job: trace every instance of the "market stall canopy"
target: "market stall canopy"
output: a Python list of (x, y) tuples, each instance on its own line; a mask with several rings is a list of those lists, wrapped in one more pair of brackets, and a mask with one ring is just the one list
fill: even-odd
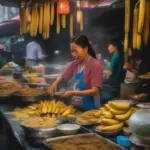
[[(89, 8), (102, 7), (109, 6), (118, 1), (122, 1), (120, 0), (81, 0), (81, 7), (85, 8)], [(5, 6), (18, 7), (19, 1), (20, 0), (0, 0), (0, 4)], [(75, 2), (78, 0), (70, 0), (70, 2)]]
[(0, 24), (0, 37), (11, 36), (17, 34), (19, 34), (20, 30), (20, 26), (19, 17), (17, 19), (17, 17), (9, 21), (3, 22)]

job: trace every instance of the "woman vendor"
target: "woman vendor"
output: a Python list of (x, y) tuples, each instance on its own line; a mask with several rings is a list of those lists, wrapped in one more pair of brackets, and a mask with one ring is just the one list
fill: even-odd
[(113, 55), (111, 59), (111, 61), (109, 65), (109, 69), (108, 70), (104, 70), (104, 75), (110, 76), (108, 77), (110, 78), (103, 83), (103, 84), (107, 84), (111, 88), (113, 92), (112, 93), (112, 97), (110, 98), (116, 98), (120, 96), (120, 86), (123, 81), (124, 81), (125, 75), (125, 70), (123, 69), (124, 61), (124, 57), (123, 46), (117, 39), (113, 39), (109, 42), (108, 49), (109, 53)]
[(71, 62), (68, 66), (64, 71), (56, 80), (50, 87), (50, 93), (52, 97), (56, 91), (58, 84), (63, 80), (67, 80), (73, 77), (75, 82), (73, 91), (67, 91), (61, 96), (64, 97), (68, 97), (72, 96), (74, 101), (74, 105), (80, 106), (85, 110), (90, 110), (95, 109), (99, 107), (100, 99), (96, 98), (96, 96), (99, 97), (99, 93), (102, 83), (102, 67), (100, 63), (96, 60), (96, 56), (91, 46), (87, 37), (83, 35), (82, 36), (78, 36), (73, 38), (70, 45), (71, 49), (71, 54), (75, 60)]

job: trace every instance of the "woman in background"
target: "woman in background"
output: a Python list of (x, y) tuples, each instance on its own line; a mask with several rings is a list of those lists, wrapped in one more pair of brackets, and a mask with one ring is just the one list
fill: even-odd
[(68, 97), (73, 96), (74, 104), (75, 105), (80, 107), (84, 110), (90, 110), (98, 108), (100, 103), (100, 99), (96, 98), (95, 97), (95, 96), (99, 96), (99, 92), (102, 84), (102, 67), (100, 63), (96, 60), (96, 56), (91, 46), (87, 37), (83, 35), (82, 36), (78, 36), (73, 38), (70, 45), (71, 49), (71, 54), (75, 60), (71, 62), (68, 66), (64, 71), (56, 80), (50, 87), (50, 94), (53, 96), (57, 89), (58, 84), (63, 80), (68, 80), (72, 77), (74, 77), (74, 82), (75, 82), (73, 91), (67, 91), (61, 96), (64, 97)]
[(121, 84), (124, 80), (125, 76), (125, 72), (127, 72), (123, 69), (124, 61), (124, 57), (123, 46), (120, 41), (116, 39), (112, 39), (109, 43), (108, 48), (109, 53), (112, 54), (111, 62), (110, 63), (109, 68), (108, 70), (104, 70), (104, 75), (110, 76), (109, 77), (109, 79), (105, 82), (103, 83), (109, 85), (110, 85), (111, 88), (112, 86), (113, 91), (114, 91), (112, 95), (112, 98), (116, 98), (120, 96), (120, 86)]

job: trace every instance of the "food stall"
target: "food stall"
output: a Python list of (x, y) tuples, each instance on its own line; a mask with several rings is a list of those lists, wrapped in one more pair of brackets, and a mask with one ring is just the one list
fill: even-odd
[[(52, 98), (49, 94), (49, 84), (60, 74), (44, 74), (43, 67), (41, 65), (37, 67), (31, 68), (30, 67), (21, 69), (17, 64), (10, 62), (0, 70), (0, 116), (1, 122), (0, 129), (1, 133), (0, 138), (3, 144), (1, 149), (28, 150), (57, 150), (61, 149), (68, 150), (75, 150), (79, 149), (83, 150), (87, 150), (91, 149), (96, 150), (104, 149), (109, 150), (111, 149), (116, 150), (130, 149), (135, 148), (135, 149), (150, 148), (149, 141), (149, 125), (150, 127), (148, 110), (150, 107), (148, 103), (141, 104), (137, 103), (142, 100), (147, 102), (148, 100), (147, 95), (134, 95), (126, 100), (112, 100), (95, 110), (87, 111), (83, 112), (78, 108), (72, 105), (71, 101), (65, 98), (62, 98), (61, 95), (67, 87), (65, 83), (59, 88), (59, 92), (56, 92)], [(70, 5), (68, 0), (48, 1), (50, 0), (36, 1), (29, 1), (21, 0), (20, 2), (16, 1), (19, 5), (20, 13), (20, 34), (25, 35), (28, 31), (33, 38), (39, 33), (45, 41), (50, 38), (50, 27), (56, 24), (56, 33), (60, 35), (60, 28), (66, 28), (67, 23), (66, 18), (69, 17), (69, 33), (72, 38), (74, 34), (74, 22), (79, 25), (80, 31), (83, 31), (83, 18), (84, 14), (82, 10), (82, 5), (87, 6), (88, 4), (84, 1), (78, 1)], [(125, 6), (126, 16), (124, 49), (126, 55), (128, 50), (129, 31), (130, 5), (129, 0), (125, 0)], [(143, 1), (149, 5), (149, 1), (143, 0), (136, 4), (135, 9), (140, 8), (144, 5)], [(139, 45), (136, 45), (138, 49), (141, 47), (141, 34), (138, 34), (137, 40)], [(147, 80), (149, 79), (149, 73), (138, 77)], [(100, 5), (100, 1), (88, 6), (92, 8)], [(70, 11), (73, 4), (77, 4), (77, 10), (73, 11)], [(143, 44), (147, 44), (147, 31)], [(77, 19), (75, 22), (75, 12), (77, 14)], [(109, 0), (107, 4), (111, 5), (112, 4)], [(61, 8), (64, 4), (66, 9)], [(141, 27), (138, 32), (141, 33)], [(105, 5), (105, 1), (101, 5)], [(54, 11), (56, 7), (58, 11)], [(142, 14), (140, 16), (142, 19)]]

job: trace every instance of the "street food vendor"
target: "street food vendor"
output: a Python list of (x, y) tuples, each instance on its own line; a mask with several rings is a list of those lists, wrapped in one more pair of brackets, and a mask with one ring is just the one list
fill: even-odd
[(123, 81), (124, 81), (125, 75), (125, 70), (123, 69), (124, 61), (124, 57), (123, 46), (120, 41), (116, 39), (112, 39), (109, 43), (108, 48), (109, 53), (113, 55), (111, 59), (111, 61), (109, 65), (109, 69), (108, 70), (104, 70), (104, 75), (108, 75), (109, 77), (110, 78), (103, 83), (106, 84), (107, 84), (111, 86), (114, 90), (112, 97), (115, 98), (119, 97), (120, 95), (120, 86)]
[(50, 94), (53, 96), (56, 91), (58, 84), (63, 80), (67, 80), (73, 77), (75, 82), (73, 91), (67, 91), (61, 96), (64, 97), (73, 97), (74, 103), (75, 105), (80, 106), (85, 110), (90, 110), (95, 109), (99, 107), (100, 99), (99, 99), (95, 97), (99, 97), (99, 93), (102, 83), (102, 67), (100, 63), (96, 60), (96, 56), (91, 46), (87, 37), (83, 35), (82, 36), (78, 36), (73, 38), (70, 45), (71, 49), (71, 54), (75, 60), (70, 63), (63, 72), (50, 87)]

